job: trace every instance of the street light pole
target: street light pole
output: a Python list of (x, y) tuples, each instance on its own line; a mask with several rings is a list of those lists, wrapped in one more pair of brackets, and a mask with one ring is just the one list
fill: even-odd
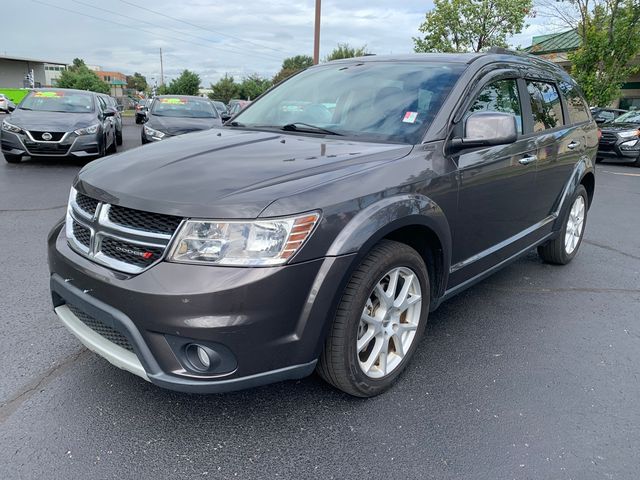
[(320, 37), (320, 33), (321, 11), (321, 0), (316, 0), (315, 5), (315, 17), (314, 40), (314, 55), (313, 60), (314, 64), (319, 64)]

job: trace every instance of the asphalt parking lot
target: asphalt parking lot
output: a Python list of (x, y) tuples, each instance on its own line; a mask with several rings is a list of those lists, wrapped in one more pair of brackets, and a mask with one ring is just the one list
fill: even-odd
[[(186, 395), (163, 390), (118, 369), (83, 348), (57, 321), (49, 299), (45, 239), (52, 224), (63, 215), (70, 183), (82, 164), (63, 160), (33, 160), (12, 166), (0, 159), (0, 211), (2, 267), (0, 278), (0, 356), (4, 368), (0, 380), (0, 479), (265, 478), (522, 479), (640, 479), (640, 221), (640, 168), (598, 164), (595, 202), (589, 214), (585, 240), (576, 259), (566, 267), (544, 265), (534, 252), (445, 304), (430, 316), (426, 336), (409, 368), (390, 392), (370, 400), (358, 400), (329, 388), (317, 376), (241, 392), (210, 396)], [(139, 127), (128, 117), (122, 150), (140, 145)]]

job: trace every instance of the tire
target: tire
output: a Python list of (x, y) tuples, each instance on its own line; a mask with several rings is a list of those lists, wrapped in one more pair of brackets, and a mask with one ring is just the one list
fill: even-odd
[(118, 132), (116, 132), (116, 142), (118, 146), (122, 146), (123, 142), (123, 140), (122, 131)]
[(18, 155), (4, 154), (4, 157), (7, 163), (16, 164), (21, 162), (22, 160), (22, 156)]
[[(584, 231), (586, 226), (589, 202), (587, 192), (583, 185), (580, 185), (571, 200), (570, 206), (567, 211), (563, 220), (563, 225), (559, 233), (558, 237), (538, 247), (538, 253), (542, 260), (548, 263), (559, 265), (566, 265), (574, 258), (578, 251), (584, 235)], [(574, 207), (582, 201), (582, 213), (577, 212), (581, 220), (578, 227), (575, 225)], [(573, 243), (568, 243), (567, 230), (568, 228), (579, 228), (578, 236), (573, 235)]]
[[(324, 380), (340, 390), (357, 397), (372, 397), (387, 390), (406, 367), (416, 348), (425, 329), (429, 309), (430, 287), (427, 269), (421, 256), (415, 250), (404, 244), (395, 241), (383, 240), (374, 247), (355, 270), (344, 290), (318, 364), (317, 371)], [(404, 285), (410, 286), (410, 295), (405, 298), (416, 301), (400, 315), (392, 308), (388, 317), (386, 303), (381, 301), (375, 286), (389, 287), (390, 274), (395, 271), (399, 272), (394, 295), (401, 299)], [(383, 347), (379, 357), (374, 356), (379, 344)], [(387, 352), (381, 360), (386, 341)], [(358, 352), (359, 341), (364, 348)], [(397, 348), (398, 339), (403, 349)]]
[(106, 142), (106, 136), (103, 136), (101, 144), (100, 143), (99, 149), (98, 158), (101, 158), (106, 156), (107, 155)]

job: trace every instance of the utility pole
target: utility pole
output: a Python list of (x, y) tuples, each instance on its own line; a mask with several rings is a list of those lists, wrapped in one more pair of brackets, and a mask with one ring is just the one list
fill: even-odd
[(160, 70), (161, 80), (160, 84), (163, 85), (164, 85), (164, 80), (163, 65), (163, 61), (162, 50), (160, 47)]
[(320, 33), (321, 11), (321, 0), (316, 0), (315, 5), (315, 17), (314, 40), (314, 55), (313, 60), (314, 64), (319, 64), (320, 37)]

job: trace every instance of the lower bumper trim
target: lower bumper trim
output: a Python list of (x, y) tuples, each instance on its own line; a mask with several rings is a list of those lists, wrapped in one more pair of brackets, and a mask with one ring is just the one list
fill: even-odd
[(149, 381), (147, 374), (137, 356), (133, 353), (109, 341), (84, 324), (77, 316), (75, 316), (66, 304), (55, 308), (55, 312), (60, 319), (70, 332), (74, 334), (88, 349), (103, 357), (115, 366), (134, 374), (148, 381)]

